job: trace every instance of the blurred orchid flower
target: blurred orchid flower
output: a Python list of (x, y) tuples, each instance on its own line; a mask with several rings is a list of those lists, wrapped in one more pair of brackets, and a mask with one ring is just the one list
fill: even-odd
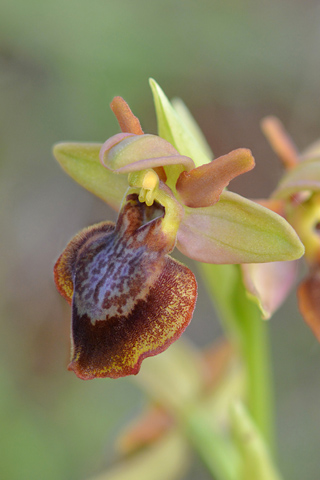
[(169, 256), (175, 246), (189, 258), (210, 263), (264, 262), (295, 259), (303, 255), (303, 247), (295, 232), (283, 218), (267, 209), (224, 189), (234, 177), (253, 168), (254, 160), (249, 150), (240, 148), (211, 162), (203, 146), (204, 141), (198, 133), (187, 128), (156, 83), (151, 81), (157, 113), (160, 137), (143, 133), (139, 122), (123, 99), (117, 96), (110, 105), (117, 118), (122, 132), (115, 135), (102, 144), (63, 143), (55, 146), (54, 154), (64, 170), (79, 183), (119, 211), (117, 223), (103, 222), (88, 228), (76, 235), (59, 258), (55, 267), (55, 279), (58, 290), (72, 306), (72, 360), (69, 366), (80, 378), (110, 377), (114, 378), (138, 373), (143, 359), (163, 351), (180, 336), (190, 322), (194, 310), (197, 293), (195, 277), (189, 269)]
[[(320, 342), (320, 237), (319, 233), (320, 219), (320, 145), (319, 141), (315, 143), (304, 152), (300, 154), (279, 120), (274, 117), (266, 117), (262, 123), (262, 128), (271, 145), (284, 165), (286, 172), (268, 201), (260, 199), (259, 203), (282, 215), (294, 227), (305, 247), (305, 258), (309, 266), (309, 273), (298, 289), (299, 308), (305, 320)], [(249, 292), (258, 302), (265, 318), (269, 318), (285, 299), (296, 280), (298, 269), (298, 261), (291, 262), (277, 262), (268, 264), (243, 265), (244, 281)]]

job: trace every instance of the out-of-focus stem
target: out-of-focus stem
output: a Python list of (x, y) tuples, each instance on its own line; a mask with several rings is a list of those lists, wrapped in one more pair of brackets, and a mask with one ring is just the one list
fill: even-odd
[(233, 444), (225, 438), (209, 424), (207, 418), (200, 408), (193, 408), (184, 413), (182, 421), (184, 432), (198, 454), (215, 480), (239, 480), (239, 456), (237, 451)]
[(246, 409), (241, 402), (235, 402), (232, 406), (230, 412), (231, 420), (233, 428), (235, 440), (241, 453), (242, 461), (240, 474), (240, 478), (244, 480), (248, 479), (271, 480), (281, 480), (282, 478), (274, 464), (269, 451), (259, 431), (249, 415)]
[(269, 346), (268, 327), (267, 322), (262, 320), (257, 307), (246, 300), (246, 306), (242, 305), (241, 311), (240, 306), (243, 302), (239, 301), (239, 311), (240, 319), (243, 324), (242, 351), (243, 356), (246, 367), (248, 382), (248, 407), (252, 417), (267, 445), (273, 450), (274, 446), (273, 421), (273, 410), (271, 368), (271, 363)]
[(247, 404), (252, 417), (267, 445), (273, 449), (273, 413), (272, 388), (267, 323), (262, 320), (258, 308), (247, 297), (242, 281), (239, 267), (232, 265), (217, 265), (201, 264), (201, 269), (207, 288), (215, 307), (219, 314), (223, 328), (228, 336), (237, 346), (245, 366), (247, 381)]

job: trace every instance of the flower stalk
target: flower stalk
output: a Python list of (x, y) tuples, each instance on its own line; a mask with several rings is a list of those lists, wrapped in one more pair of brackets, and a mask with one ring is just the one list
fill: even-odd
[(248, 299), (243, 285), (239, 267), (235, 266), (200, 264), (199, 267), (204, 279), (209, 294), (214, 306), (218, 312), (220, 320), (226, 334), (235, 345), (244, 364), (247, 384), (247, 403), (250, 413), (267, 444), (273, 449), (274, 443), (274, 436), (273, 401), (271, 371), (271, 362), (269, 346), (267, 323), (262, 321), (260, 312), (256, 305)]

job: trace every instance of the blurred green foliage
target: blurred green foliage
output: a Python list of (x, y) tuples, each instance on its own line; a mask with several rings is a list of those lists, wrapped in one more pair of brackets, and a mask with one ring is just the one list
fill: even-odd
[[(169, 96), (178, 95), (183, 98), (204, 130), (216, 156), (239, 146), (252, 148), (258, 164), (255, 172), (234, 185), (245, 195), (255, 197), (269, 192), (277, 182), (279, 168), (259, 130), (258, 120), (266, 113), (280, 115), (301, 148), (319, 136), (320, 104), (319, 5), (312, 1), (207, 1), (137, 1), (79, 0), (45, 2), (38, 0), (2, 0), (0, 6), (0, 201), (1, 241), (0, 360), (1, 364), (0, 407), (0, 478), (11, 480), (30, 479), (83, 479), (103, 469), (113, 459), (112, 444), (116, 429), (139, 407), (142, 395), (128, 380), (81, 382), (65, 370), (69, 346), (69, 311), (54, 289), (51, 272), (55, 260), (66, 243), (81, 227), (115, 215), (63, 175), (51, 156), (52, 143), (63, 140), (102, 141), (118, 130), (108, 105), (114, 95), (120, 94), (127, 100), (147, 132), (155, 131), (155, 117), (147, 78), (153, 75)], [(317, 448), (320, 439), (319, 396), (319, 347), (306, 329), (293, 305), (281, 311), (272, 321), (275, 359), (280, 441), (280, 465), (286, 478), (313, 480), (320, 472)], [(206, 298), (201, 292), (197, 312), (188, 333), (201, 345), (218, 334)]]

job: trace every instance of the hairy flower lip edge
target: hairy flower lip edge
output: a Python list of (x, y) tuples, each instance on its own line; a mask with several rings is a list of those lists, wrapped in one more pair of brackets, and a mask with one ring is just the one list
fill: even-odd
[(123, 378), (127, 376), (133, 375), (137, 375), (140, 371), (142, 366), (142, 362), (147, 358), (151, 358), (160, 354), (167, 350), (170, 346), (179, 339), (189, 325), (192, 319), (193, 311), (190, 318), (190, 319), (183, 329), (168, 339), (163, 345), (158, 347), (151, 352), (146, 352), (141, 354), (138, 359), (136, 363), (132, 368), (125, 370), (125, 373), (113, 373), (99, 375), (90, 373), (88, 374), (83, 374), (77, 366), (77, 360), (72, 359), (67, 367), (67, 370), (72, 371), (82, 380), (92, 380), (96, 378), (109, 378), (114, 379)]

